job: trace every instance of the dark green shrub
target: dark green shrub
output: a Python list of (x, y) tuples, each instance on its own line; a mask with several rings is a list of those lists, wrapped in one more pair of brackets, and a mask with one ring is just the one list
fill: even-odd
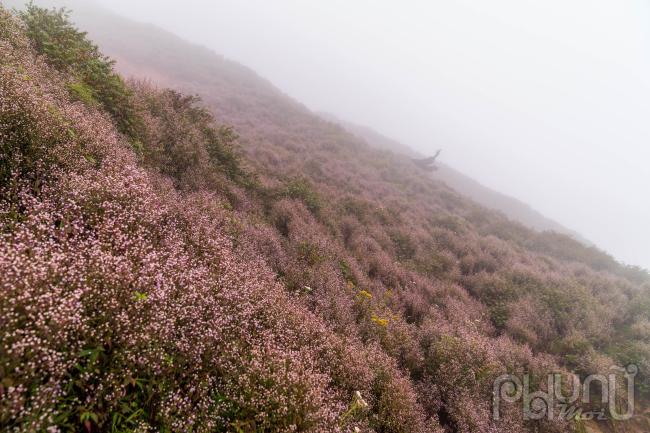
[(252, 187), (256, 185), (255, 179), (243, 168), (240, 155), (236, 151), (235, 143), (239, 137), (231, 126), (222, 126), (217, 128), (207, 125), (203, 127), (203, 133), (205, 137), (207, 150), (212, 164), (216, 166), (219, 170), (225, 173), (228, 178), (243, 186)]
[(394, 246), (397, 257), (400, 260), (406, 260), (411, 259), (415, 255), (416, 249), (413, 241), (410, 236), (402, 232), (396, 230), (392, 230), (389, 234)]
[(308, 180), (302, 177), (295, 177), (287, 183), (284, 195), (287, 197), (303, 201), (305, 205), (313, 214), (318, 215), (322, 206), (321, 199)]
[(87, 38), (86, 33), (78, 30), (69, 20), (69, 11), (63, 8), (50, 10), (39, 7), (30, 2), (19, 15), (26, 27), (26, 33), (36, 51), (44, 57), (47, 63), (75, 80), (67, 86), (73, 98), (93, 105), (98, 102), (110, 114), (119, 130), (133, 141), (138, 140), (141, 121), (137, 108), (133, 102), (132, 93), (120, 76), (113, 71), (114, 62), (99, 51), (98, 47)]

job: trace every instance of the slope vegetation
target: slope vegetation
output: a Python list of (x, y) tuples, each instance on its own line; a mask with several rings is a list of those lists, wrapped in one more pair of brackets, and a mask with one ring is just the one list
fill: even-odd
[[(645, 272), (619, 265), (608, 256), (561, 235), (537, 233), (482, 208), (414, 169), (411, 159), (372, 149), (339, 127), (319, 119), (248, 70), (154, 28), (106, 16), (101, 20), (131, 43), (117, 57), (136, 72), (154, 71), (160, 82), (179, 90), (162, 89), (146, 82), (124, 81), (91, 41), (69, 24), (64, 14), (31, 7), (18, 18), (0, 9), (0, 133), (1, 141), (0, 260), (0, 427), (5, 431), (207, 431), (550, 432), (584, 429), (582, 421), (523, 421), (519, 406), (505, 407), (500, 421), (491, 419), (492, 383), (500, 374), (530, 372), (536, 387), (553, 371), (587, 374), (606, 371), (610, 365), (635, 362), (646, 380), (650, 353), (650, 282)], [(178, 92), (201, 93), (204, 102)], [(639, 387), (642, 402), (649, 390)], [(648, 422), (640, 415), (634, 425)]]
[[(434, 178), (445, 183), (459, 193), (488, 208), (500, 211), (509, 218), (530, 228), (540, 231), (552, 231), (570, 236), (586, 245), (592, 244), (577, 233), (546, 217), (521, 201), (498, 192), (486, 187), (455, 169), (441, 162), (436, 162), (438, 169), (431, 174)], [(321, 117), (334, 123), (339, 124), (356, 136), (364, 140), (372, 147), (405, 155), (415, 158), (425, 157), (407, 146), (387, 137), (368, 127), (342, 120), (330, 114), (324, 113), (318, 113)]]

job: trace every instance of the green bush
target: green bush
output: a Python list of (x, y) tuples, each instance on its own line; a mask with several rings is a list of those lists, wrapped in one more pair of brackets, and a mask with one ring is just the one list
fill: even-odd
[(346, 282), (348, 282), (354, 286), (358, 284), (357, 280), (352, 271), (347, 261), (343, 259), (340, 259), (338, 263), (339, 263), (339, 268), (343, 277)]
[(241, 185), (249, 188), (256, 186), (256, 180), (243, 167), (240, 155), (236, 152), (235, 143), (239, 137), (231, 126), (223, 126), (216, 128), (206, 125), (203, 129), (203, 133), (205, 137), (207, 149), (211, 163), (221, 171), (225, 173), (228, 178)]
[(297, 177), (290, 180), (287, 184), (285, 191), (285, 196), (296, 199), (302, 200), (306, 206), (313, 214), (317, 215), (320, 211), (322, 206), (320, 198), (307, 179), (301, 177)]
[(67, 87), (70, 92), (74, 98), (88, 105), (97, 105), (98, 101), (94, 97), (92, 89), (88, 87), (85, 83), (81, 82), (72, 82), (74, 83), (69, 83)]
[(492, 323), (498, 331), (503, 331), (510, 317), (510, 312), (507, 303), (503, 302), (497, 302), (489, 307), (488, 306), (489, 315)]
[(416, 252), (416, 248), (414, 242), (409, 235), (406, 234), (397, 230), (393, 230), (389, 232), (390, 239), (393, 243), (395, 249), (396, 255), (399, 260), (408, 260), (414, 257)]
[(87, 38), (85, 33), (76, 29), (69, 19), (69, 11), (63, 8), (50, 10), (39, 7), (30, 2), (19, 15), (26, 27), (26, 33), (36, 51), (44, 57), (47, 63), (70, 77), (74, 77), (74, 81), (68, 84), (68, 88), (73, 98), (93, 105), (98, 102), (112, 117), (119, 131), (135, 142), (138, 138), (142, 122), (132, 98), (132, 93), (120, 76), (113, 71), (114, 61), (102, 54), (96, 45)]
[(307, 241), (302, 241), (298, 246), (299, 253), (299, 257), (310, 266), (314, 266), (320, 263), (326, 259), (322, 256), (317, 246)]

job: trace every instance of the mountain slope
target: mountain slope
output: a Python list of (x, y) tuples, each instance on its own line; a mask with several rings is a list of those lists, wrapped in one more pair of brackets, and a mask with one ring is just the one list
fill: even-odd
[[(443, 162), (436, 162), (437, 170), (431, 174), (434, 178), (442, 181), (461, 194), (488, 208), (503, 212), (507, 217), (537, 231), (552, 231), (567, 235), (588, 246), (592, 244), (576, 232), (567, 228), (536, 211), (526, 204), (518, 200), (495, 191), (486, 187)], [(403, 154), (415, 158), (422, 158), (423, 156), (406, 146), (367, 127), (344, 121), (328, 113), (318, 113), (325, 119), (343, 126), (346, 130), (363, 139), (370, 145), (377, 148)]]
[[(56, 426), (63, 430), (109, 431), (117, 423), (122, 430), (197, 431), (293, 431), (474, 432), (572, 431), (584, 427), (580, 421), (525, 421), (517, 405), (506, 406), (500, 420), (491, 418), (493, 381), (502, 374), (530, 372), (536, 385), (550, 372), (603, 373), (611, 364), (638, 363), (642, 380), (648, 378), (650, 285), (647, 274), (620, 265), (606, 255), (559, 234), (536, 233), (470, 201), (416, 169), (410, 158), (374, 149), (341, 128), (322, 120), (245, 68), (151, 26), (144, 26), (94, 11), (93, 36), (130, 71), (203, 96), (204, 106), (194, 98), (138, 81), (126, 84), (101, 67), (103, 80), (96, 80), (95, 57), (66, 55), (79, 48), (38, 29), (52, 21), (28, 21), (28, 33), (4, 12), (0, 29), (0, 132), (3, 146), (2, 173), (8, 179), (0, 206), (2, 294), (2, 373), (0, 426), (18, 431), (37, 431)], [(113, 82), (126, 97), (117, 105), (106, 97), (104, 83)], [(120, 112), (134, 117), (123, 127)]]

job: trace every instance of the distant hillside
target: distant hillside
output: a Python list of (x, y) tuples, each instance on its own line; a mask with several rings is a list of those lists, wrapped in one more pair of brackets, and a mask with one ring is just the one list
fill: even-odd
[[(530, 228), (541, 231), (552, 231), (568, 235), (588, 246), (593, 244), (576, 232), (567, 228), (536, 211), (526, 204), (516, 199), (486, 187), (443, 162), (437, 162), (438, 170), (432, 173), (433, 177), (442, 181), (461, 194), (470, 198), (483, 206), (503, 212), (507, 217)], [(325, 119), (341, 125), (347, 130), (366, 141), (370, 145), (377, 148), (403, 154), (415, 158), (419, 158), (423, 156), (407, 146), (383, 135), (370, 128), (342, 120), (328, 113), (318, 113)]]
[[(187, 92), (200, 94), (220, 119), (238, 126), (245, 121), (245, 132), (257, 126), (245, 120), (252, 114), (264, 110), (261, 114), (277, 126), (289, 126), (286, 122), (293, 116), (299, 117), (307, 115), (307, 110), (249, 69), (215, 54), (208, 49), (195, 45), (189, 45), (175, 36), (154, 27), (124, 20), (108, 13), (98, 16), (94, 8), (79, 4), (75, 9), (75, 18), (117, 63), (117, 68), (126, 76), (146, 78), (158, 83), (179, 87)], [(545, 217), (522, 202), (489, 189), (445, 164), (440, 164), (441, 170), (433, 175), (457, 191), (484, 206), (501, 211), (510, 218), (536, 230), (550, 230), (569, 235), (587, 245), (592, 244), (577, 233)], [(417, 154), (409, 148), (368, 128), (324, 116), (326, 120), (336, 122), (374, 147), (413, 156)], [(139, 40), (137, 44), (123, 42), (128, 40)], [(206, 92), (206, 86), (210, 86), (212, 91)], [(236, 93), (229, 93), (236, 89)]]

